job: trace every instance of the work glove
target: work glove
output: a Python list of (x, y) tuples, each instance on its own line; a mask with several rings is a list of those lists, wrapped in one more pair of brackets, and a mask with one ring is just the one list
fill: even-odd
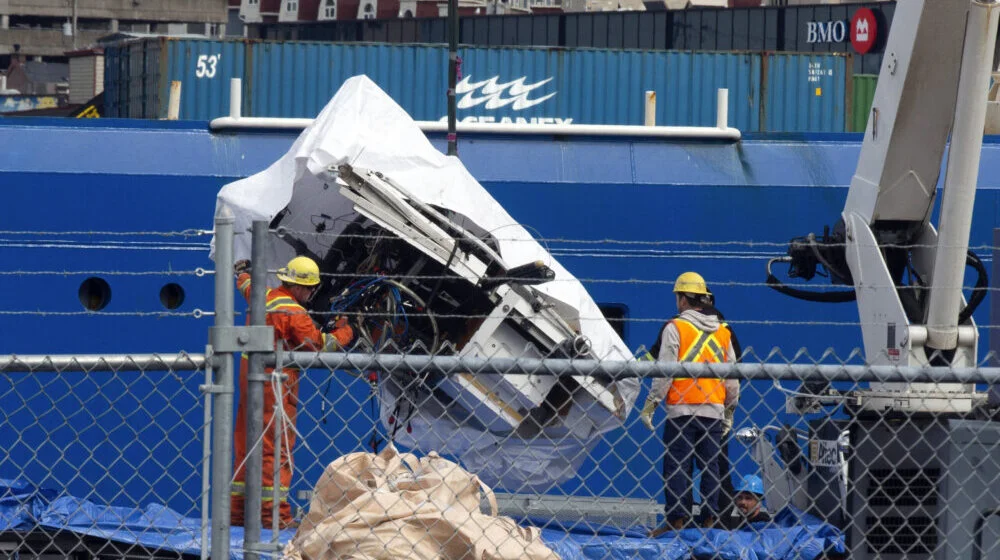
[(332, 336), (337, 340), (341, 348), (344, 348), (352, 342), (354, 338), (354, 333), (353, 329), (349, 324), (347, 318), (342, 316), (336, 318), (334, 322), (331, 331)]
[(651, 431), (655, 431), (653, 423), (653, 416), (658, 405), (658, 401), (652, 397), (648, 397), (645, 402), (645, 404), (640, 414), (640, 418), (643, 424)]
[(238, 275), (245, 273), (249, 273), (251, 270), (251, 261), (247, 259), (237, 261), (234, 265), (234, 272)]
[(723, 438), (725, 438), (732, 428), (734, 421), (734, 417), (735, 407), (726, 407), (724, 411), (724, 417), (722, 421), (723, 426), (722, 433)]

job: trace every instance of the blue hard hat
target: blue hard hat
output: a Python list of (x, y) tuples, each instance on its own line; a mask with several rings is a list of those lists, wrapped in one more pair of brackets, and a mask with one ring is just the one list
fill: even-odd
[(763, 496), (764, 494), (764, 488), (762, 479), (756, 475), (747, 475), (742, 477), (735, 489), (738, 492), (748, 492)]

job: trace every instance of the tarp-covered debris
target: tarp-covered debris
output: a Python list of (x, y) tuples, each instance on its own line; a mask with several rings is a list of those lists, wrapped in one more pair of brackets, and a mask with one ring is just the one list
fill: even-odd
[[(390, 444), (378, 454), (361, 452), (344, 455), (329, 465), (315, 487), (309, 510), (285, 554), (289, 559), (332, 560), (349, 556), (377, 558), (460, 560), (471, 558), (487, 560), (560, 560), (545, 544), (537, 528), (520, 526), (510, 517), (499, 516), (493, 492), (474, 475), (434, 453), (421, 457), (406, 453), (401, 454)], [(485, 494), (492, 509), (488, 514), (481, 511), (481, 492)]]
[[(401, 272), (430, 263), (451, 276), (462, 266), (461, 282), (448, 280), (463, 297), (446, 297), (435, 287), (431, 293), (434, 304), (466, 316), (489, 317), (478, 326), (472, 321), (457, 321), (447, 312), (439, 314), (456, 325), (448, 340), (460, 354), (478, 346), (480, 355), (542, 357), (567, 346), (599, 360), (626, 360), (634, 358), (583, 286), (482, 187), (457, 158), (446, 156), (433, 147), (412, 119), (366, 76), (349, 79), (282, 158), (260, 173), (225, 186), (218, 195), (217, 210), (227, 206), (235, 215), (237, 232), (246, 232), (253, 220), (268, 220), (275, 233), (265, 265), (273, 271), (298, 254), (315, 255), (327, 276), (346, 272), (335, 268), (349, 262), (348, 277), (365, 268), (360, 282), (336, 284), (341, 296), (316, 299), (344, 304), (342, 293), (361, 294), (382, 283), (396, 300), (386, 302), (402, 310), (407, 296), (429, 317), (436, 313), (398, 285), (383, 265), (350, 259), (373, 249), (347, 240), (358, 237), (377, 245), (390, 236), (393, 250), (403, 249)], [(421, 383), (426, 393), (409, 396), (402, 387), (418, 385), (392, 379), (380, 383), (381, 422), (402, 447), (454, 457), (491, 486), (510, 491), (544, 491), (573, 477), (601, 435), (622, 425), (639, 393), (638, 380), (598, 381), (586, 376), (562, 395), (555, 389), (537, 389), (563, 383), (548, 375), (507, 382), (518, 373), (490, 376), (469, 372)], [(550, 410), (540, 433), (510, 435), (511, 431), (538, 410)], [(539, 329), (500, 328), (508, 318), (490, 319), (509, 307), (522, 312), (512, 323), (535, 322)], [(514, 273), (541, 262), (551, 275), (530, 285)], [(237, 260), (250, 257), (249, 235), (237, 235), (235, 253)], [(534, 408), (520, 406), (494, 387), (501, 384), (516, 398), (530, 393)], [(524, 342), (526, 333), (552, 343), (545, 351)], [(400, 321), (398, 330), (415, 331), (418, 323), (412, 315)], [(430, 231), (444, 234), (441, 246), (420, 235)], [(423, 350), (437, 345), (439, 323), (429, 320), (435, 332), (431, 344), (424, 340)], [(451, 246), (464, 256), (453, 258), (440, 249)], [(511, 424), (497, 431), (498, 418)], [(384, 328), (380, 333), (395, 333), (397, 328)], [(468, 264), (480, 257), (482, 266)], [(497, 267), (505, 274), (490, 276)]]

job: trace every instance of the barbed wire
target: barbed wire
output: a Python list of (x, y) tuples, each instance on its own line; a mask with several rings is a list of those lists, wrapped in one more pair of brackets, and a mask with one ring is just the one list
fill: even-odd
[(186, 312), (168, 311), (132, 311), (112, 312), (83, 310), (79, 311), (57, 311), (35, 310), (0, 310), (0, 316), (97, 316), (120, 317), (191, 317), (196, 319), (204, 317), (214, 316), (214, 311), (207, 311), (196, 309), (195, 310)]
[[(493, 237), (496, 241), (557, 243), (574, 244), (640, 246), (656, 247), (660, 246), (717, 247), (779, 248), (786, 250), (792, 241), (722, 240), (679, 240), (675, 239), (655, 240), (634, 240), (607, 238), (534, 237), (530, 238)], [(122, 237), (136, 236), (171, 237), (194, 237), (215, 235), (213, 229), (190, 228), (176, 231), (121, 231), (99, 230), (68, 230), (60, 231), (38, 230), (0, 230), (0, 235), (48, 236), (71, 235)], [(318, 237), (373, 239), (379, 236), (367, 234), (356, 234), (294, 230), (279, 227), (268, 231), (280, 237), (291, 234)], [(960, 245), (878, 243), (877, 247), (890, 248), (956, 248)], [(455, 241), (452, 236), (409, 235), (409, 239), (423, 239), (437, 241)], [(1000, 247), (995, 245), (968, 245), (969, 250), (992, 250)], [(848, 247), (849, 243), (824, 242), (817, 239), (817, 243), (825, 247)], [(523, 224), (509, 224), (515, 226), (528, 227)]]
[(0, 235), (35, 235), (40, 236), (73, 235), (112, 236), (145, 236), (168, 237), (193, 237), (209, 235), (214, 235), (214, 230), (210, 230), (192, 228), (188, 229), (175, 231), (119, 231), (97, 230), (69, 230), (59, 231), (37, 230), (0, 230)]
[[(535, 242), (551, 244), (559, 243), (574, 244), (638, 246), (661, 246), (712, 247), (776, 248), (787, 250), (793, 239), (778, 241), (729, 240), (631, 240), (608, 238), (596, 238), (590, 239), (559, 237), (533, 237), (529, 238), (511, 237), (490, 237), (494, 240), (514, 242)], [(337, 232), (321, 232), (278, 228), (268, 230), (279, 237), (290, 235), (305, 236), (315, 238), (370, 239), (385, 238), (385, 234), (380, 235)], [(960, 245), (878, 243), (872, 246), (886, 248), (953, 248), (964, 247)], [(454, 242), (457, 238), (450, 236), (438, 236), (414, 234), (408, 234), (406, 239)], [(867, 246), (863, 243), (853, 244), (842, 242), (824, 242), (817, 239), (816, 244), (827, 247)], [(998, 248), (994, 245), (968, 245), (969, 250), (984, 250)]]
[[(807, 320), (802, 321), (775, 319), (731, 319), (727, 317), (725, 323), (731, 325), (796, 326), (834, 326), (839, 327), (884, 326), (885, 322), (837, 321)], [(389, 313), (368, 311), (327, 311), (311, 310), (309, 314), (319, 317), (366, 317), (371, 318), (393, 316)], [(652, 323), (661, 324), (676, 317), (676, 315), (651, 317), (626, 317), (609, 319), (612, 321), (630, 323)], [(450, 313), (432, 313), (436, 319), (482, 319), (490, 317), (488, 313), (472, 314)], [(590, 321), (601, 322), (608, 322), (609, 318), (603, 315), (595, 316), (580, 315), (573, 317), (574, 321), (586, 322)], [(981, 329), (1000, 329), (1000, 325), (985, 324), (976, 326)], [(267, 313), (295, 315), (296, 311), (287, 311), (275, 310)], [(944, 328), (950, 325), (936, 325), (921, 323), (920, 326), (932, 327), (937, 326)]]
[[(601, 284), (624, 284), (673, 286), (676, 280), (672, 278), (668, 279), (653, 279), (631, 278), (626, 279), (577, 277), (575, 278), (555, 278), (539, 284), (543, 285), (561, 282), (575, 282)], [(331, 273), (321, 272), (319, 277), (326, 277), (338, 279), (383, 277), (387, 279), (400, 280), (416, 280), (420, 281), (435, 280), (465, 280), (460, 276), (456, 275), (386, 274), (382, 275), (351, 273)], [(729, 287), (763, 287), (772, 288), (773, 284), (765, 282), (749, 282), (733, 280), (716, 280), (706, 278), (706, 283), (713, 288), (718, 286)], [(815, 291), (828, 290), (853, 290), (853, 286), (830, 284), (823, 284), (821, 280), (814, 284), (805, 282), (785, 283), (788, 287), (808, 289)], [(494, 281), (515, 282), (524, 280), (520, 277), (490, 276), (489, 280)], [(978, 288), (974, 285), (960, 285), (962, 289), (977, 289), (985, 291), (999, 291), (1000, 287), (985, 286)], [(920, 286), (892, 286), (901, 289), (910, 289), (925, 288)], [(281, 269), (267, 269), (268, 274), (277, 274)], [(940, 288), (949, 289), (956, 286), (939, 286)]]
[[(131, 311), (113, 312), (81, 310), (77, 311), (21, 310), (0, 310), (0, 316), (110, 316), (147, 317), (187, 317), (198, 318), (214, 316), (214, 311), (196, 309), (188, 312), (162, 311)], [(858, 321), (808, 321), (757, 319), (731, 319), (727, 318), (725, 322), (730, 325), (783, 326), (821, 326), (844, 327), (877, 326), (885, 323), (870, 323)], [(383, 314), (371, 312), (337, 311), (310, 311), (310, 315), (322, 317), (352, 316), (377, 317)], [(626, 317), (613, 319), (614, 321), (628, 323), (648, 323), (661, 324), (676, 317), (673, 315), (656, 317)], [(490, 316), (487, 314), (471, 314), (435, 313), (434, 317), (440, 319), (482, 319)], [(590, 317), (582, 315), (573, 319), (583, 322), (606, 322), (610, 319), (602, 315)], [(982, 324), (976, 327), (982, 329), (1000, 329), (1000, 325)], [(272, 311), (268, 314), (294, 314), (296, 312)], [(236, 311), (235, 316), (242, 316), (244, 312)], [(939, 325), (944, 328), (949, 325)], [(935, 326), (922, 324), (921, 326)]]
[[(202, 277), (216, 274), (214, 269), (198, 268), (189, 270), (120, 271), (114, 270), (0, 270), (0, 276), (63, 276), (86, 275), (124, 276), (140, 277), (145, 276), (191, 276)], [(674, 286), (675, 279), (611, 278), (598, 278), (579, 277), (575, 278), (557, 278), (546, 281), (541, 285), (563, 282), (578, 282), (586, 284), (647, 285)], [(844, 291), (853, 290), (852, 286), (833, 284), (796, 282), (784, 284), (789, 287), (808, 289), (814, 291)], [(732, 287), (773, 288), (773, 284), (766, 282), (754, 282), (706, 279), (706, 283), (713, 287)], [(396, 280), (463, 280), (459, 275), (403, 275), (381, 275)], [(1000, 291), (1000, 287), (992, 286), (978, 287), (967, 283), (960, 286), (937, 285), (938, 288), (947, 289), (959, 287), (965, 290), (976, 289), (989, 292)], [(321, 273), (320, 277), (339, 278), (347, 278), (376, 277), (376, 275), (365, 275), (354, 273)], [(495, 281), (518, 281), (523, 279), (516, 277), (492, 276), (488, 279)], [(901, 289), (927, 289), (921, 285), (892, 286)], [(277, 274), (282, 269), (267, 269), (268, 274)]]
[(216, 271), (209, 269), (198, 268), (193, 270), (138, 271), (93, 270), (40, 270), (36, 271), (22, 270), (0, 271), (0, 276), (60, 276), (83, 275), (128, 276), (195, 276), (200, 277), (208, 275), (214, 275)]
[(0, 239), (0, 247), (9, 248), (50, 249), (102, 250), (165, 251), (189, 251), (206, 252), (210, 249), (207, 243), (203, 246), (197, 245), (174, 245), (152, 244), (85, 244), (69, 242), (63, 243), (39, 243), (5, 242)]

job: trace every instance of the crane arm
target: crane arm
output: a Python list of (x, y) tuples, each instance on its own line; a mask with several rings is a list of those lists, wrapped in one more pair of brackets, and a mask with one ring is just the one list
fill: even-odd
[[(897, 5), (858, 162), (842, 215), (832, 232), (793, 239), (789, 248), (790, 276), (809, 280), (822, 266), (834, 282), (852, 286), (858, 308), (868, 364), (975, 366), (978, 334), (970, 313), (985, 295), (985, 268), (968, 249), (1000, 5), (994, 0), (908, 0)], [(873, 390), (887, 392), (970, 392), (971, 386), (926, 387), (915, 384), (873, 384)], [(965, 303), (962, 288), (967, 263), (975, 266), (981, 275), (969, 307)], [(933, 226), (931, 217), (949, 138), (938, 229)], [(824, 301), (823, 297), (784, 286), (769, 273), (769, 283), (795, 297)], [(826, 301), (848, 301), (850, 292), (826, 296)]]

